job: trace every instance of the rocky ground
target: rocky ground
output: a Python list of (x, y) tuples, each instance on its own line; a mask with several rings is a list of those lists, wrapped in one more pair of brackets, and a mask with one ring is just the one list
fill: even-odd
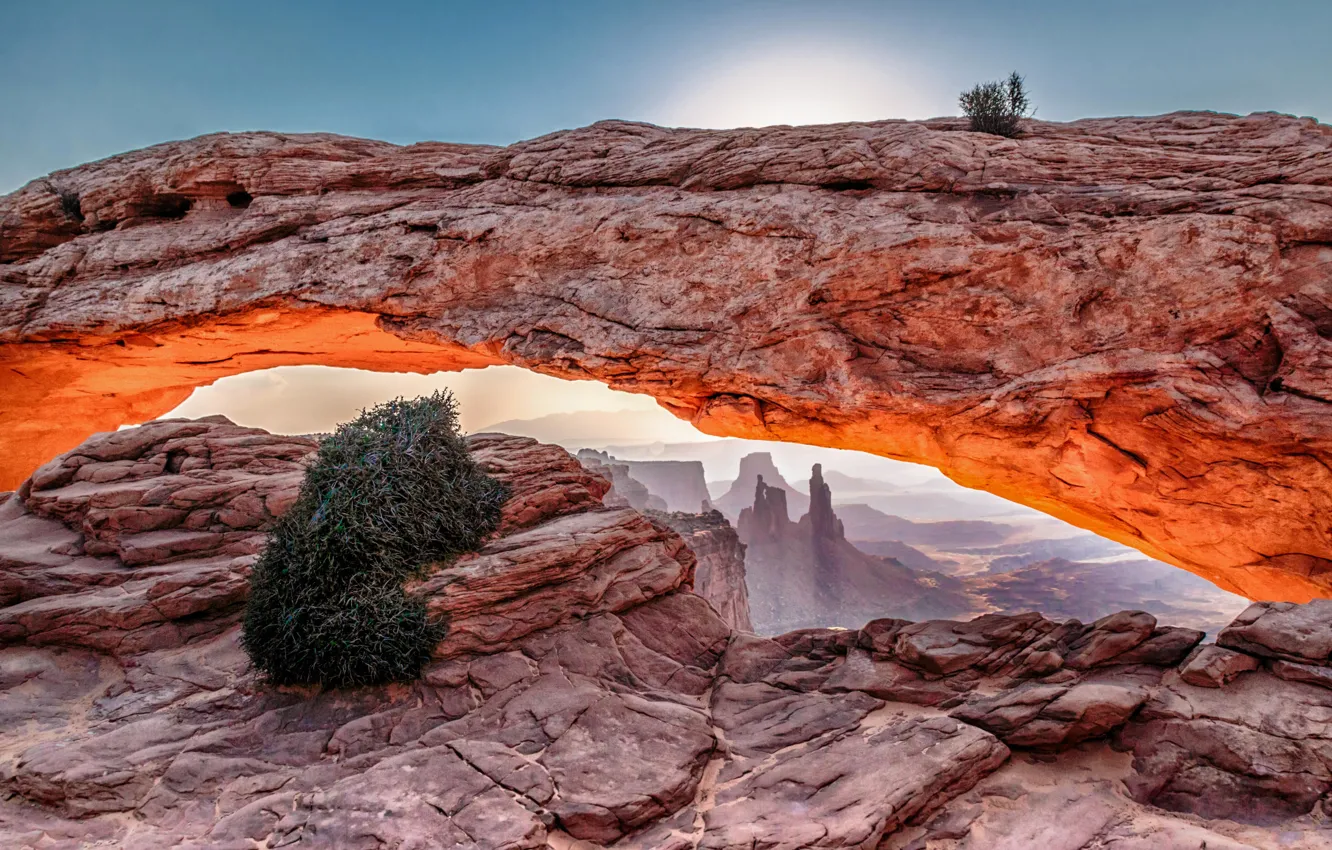
[(811, 629), (767, 639), (736, 631), (691, 589), (696, 559), (678, 533), (631, 508), (602, 504), (610, 483), (556, 448), (496, 434), (471, 438), (477, 460), (513, 488), (500, 534), (480, 551), (432, 574), (418, 587), (454, 625), (419, 682), (347, 691), (271, 687), (256, 679), (236, 641), (246, 573), (267, 524), (291, 502), (311, 443), (213, 421), (166, 422), (99, 436), (42, 468), (0, 507), (0, 844), (6, 847), (172, 847), (785, 848), (1141, 850), (1332, 847), (1332, 829), (1324, 826), (1332, 775), (1332, 602), (1256, 604), (1208, 646), (1199, 632), (1161, 626), (1149, 615), (1126, 611), (1087, 625), (1029, 616), (985, 616), (970, 622), (875, 620), (858, 630)]

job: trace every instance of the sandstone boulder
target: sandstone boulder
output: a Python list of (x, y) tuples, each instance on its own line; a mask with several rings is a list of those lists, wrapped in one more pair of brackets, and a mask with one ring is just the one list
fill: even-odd
[(1109, 615), (1093, 623), (1090, 629), (1070, 645), (1070, 651), (1065, 659), (1065, 665), (1073, 669), (1088, 669), (1107, 662), (1135, 648), (1146, 641), (1156, 629), (1156, 618), (1145, 612), (1125, 612)]
[(913, 818), (923, 815), (939, 805), (946, 796), (968, 788), (1001, 765), (1008, 756), (1007, 748), (982, 731), (946, 718), (934, 718), (926, 721), (896, 723), (811, 744), (786, 752), (773, 763), (766, 763), (716, 795), (714, 805), (704, 812), (700, 848), (768, 848), (784, 850), (814, 846), (839, 847), (867, 847)]
[(192, 637), (215, 634), (234, 622), (247, 593), (249, 568), (266, 539), (264, 532), (295, 500), (314, 441), (235, 426), (219, 416), (197, 421), (173, 420), (95, 436), (83, 445), (43, 466), (0, 509), (0, 539), (5, 540), (0, 598), (0, 641), (84, 646), (121, 654), (177, 646)]
[(1273, 823), (1290, 816), (1306, 814), (1332, 787), (1332, 691), (1302, 683), (1285, 682), (1259, 670), (1241, 675), (1223, 688), (1194, 686), (1182, 681), (1153, 691), (1133, 722), (1123, 727), (1118, 740), (1134, 754), (1134, 772), (1127, 785), (1136, 799), (1171, 810), (1256, 823)]
[(1183, 681), (1193, 686), (1216, 688), (1222, 687), (1241, 674), (1256, 669), (1260, 666), (1258, 660), (1252, 656), (1213, 645), (1209, 645), (1200, 648), (1180, 667), (1180, 676)]
[(1315, 600), (1306, 605), (1278, 602), (1272, 603), (1258, 602), (1246, 609), (1233, 623), (1218, 634), (1217, 644), (1255, 655), (1317, 665), (1326, 665), (1332, 662), (1332, 600)]
[(1327, 688), (1332, 689), (1332, 667), (1309, 665), (1279, 660), (1275, 660), (1268, 663), (1268, 669), (1279, 678), (1289, 681), (1301, 682)]
[(1159, 674), (1129, 672), (1091, 676), (1070, 684), (1026, 684), (991, 697), (974, 698), (952, 712), (951, 716), (992, 732), (1012, 747), (1044, 751), (1068, 748), (1089, 739), (1102, 737), (1122, 726), (1148, 698)]

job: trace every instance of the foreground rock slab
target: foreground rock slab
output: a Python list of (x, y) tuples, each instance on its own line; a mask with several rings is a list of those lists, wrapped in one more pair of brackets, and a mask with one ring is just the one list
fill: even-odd
[(754, 848), (858, 847), (894, 831), (909, 820), (938, 806), (959, 789), (968, 788), (1008, 759), (1009, 750), (991, 736), (951, 719), (936, 718), (925, 720), (905, 720), (876, 728), (863, 728), (790, 751), (717, 792), (712, 808), (706, 810), (700, 848)]
[(430, 142), (406, 147), (329, 135), (221, 134), (174, 142), (55, 173), (0, 199), (0, 488), (9, 487), (92, 432), (161, 416), (201, 384), (254, 369), (301, 363), (426, 372), (505, 363), (649, 394), (708, 433), (856, 449), (935, 465), (957, 481), (1030, 505), (1184, 567), (1249, 598), (1302, 601), (1332, 595), (1332, 389), (1332, 287), (1332, 130), (1308, 117), (1178, 113), (1155, 117), (1026, 123), (1018, 140), (970, 133), (962, 119), (707, 131), (609, 121), (500, 148)]
[[(498, 434), (470, 437), (473, 457), (511, 486), (499, 534), (474, 555), (431, 568), (415, 589), (454, 626), (417, 682), (345, 691), (273, 687), (256, 677), (239, 645), (236, 621), (266, 518), (294, 493), (310, 443), (215, 421), (166, 423), (93, 440), (58, 460), (6, 501), (0, 528), (5, 624), (35, 623), (34, 605), (64, 628), (9, 628), (0, 644), (0, 845), (7, 847), (246, 848), (650, 848), (692, 850), (818, 847), (895, 850), (1245, 848), (1332, 848), (1332, 668), (1315, 658), (1332, 633), (1317, 607), (1253, 607), (1229, 630), (1262, 651), (1198, 646), (1203, 633), (1160, 625), (1145, 612), (1122, 611), (1088, 624), (1031, 614), (916, 623), (884, 618), (857, 629), (806, 629), (767, 639), (740, 631), (691, 588), (696, 558), (673, 529), (631, 509), (603, 504), (611, 484), (558, 448)], [(86, 597), (135, 581), (113, 619)], [(209, 557), (229, 567), (182, 582), (180, 572)], [(172, 531), (172, 547), (138, 545), (140, 535)], [(188, 605), (158, 604), (185, 586)], [(177, 525), (145, 530), (143, 513)], [(167, 501), (184, 515), (147, 512)]]

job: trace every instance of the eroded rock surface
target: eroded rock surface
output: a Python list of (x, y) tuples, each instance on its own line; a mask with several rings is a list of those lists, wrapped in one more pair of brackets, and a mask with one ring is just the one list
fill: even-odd
[(407, 147), (327, 135), (222, 134), (140, 150), (40, 179), (0, 200), (0, 451), (6, 487), (92, 432), (161, 415), (201, 384), (247, 370), (299, 362), (423, 372), (504, 362), (650, 394), (709, 433), (849, 447), (936, 465), (957, 481), (1030, 505), (1194, 571), (1249, 598), (1303, 601), (1332, 594), (1332, 382), (1332, 287), (1332, 130), (1306, 117), (1180, 113), (1156, 117), (1028, 123), (1017, 140), (970, 133), (961, 119), (711, 131), (606, 122), (500, 148), (427, 142)]
[[(270, 518), (294, 493), (311, 443), (213, 421), (174, 421), (96, 438), (52, 464), (6, 501), (0, 531), (7, 623), (30, 623), (33, 602), (49, 604), (70, 627), (5, 631), (0, 650), (0, 845), (20, 847), (359, 847), (581, 848), (864, 848), (944, 850), (1010, 848), (1332, 848), (1325, 817), (1332, 789), (1332, 677), (1315, 655), (1332, 628), (1313, 608), (1284, 608), (1246, 639), (1278, 656), (1196, 646), (1203, 633), (1161, 626), (1142, 612), (1121, 612), (1088, 625), (1031, 615), (982, 617), (968, 622), (878, 619), (857, 630), (808, 628), (769, 639), (739, 631), (690, 588), (695, 558), (669, 525), (601, 501), (611, 484), (556, 447), (496, 434), (469, 438), (474, 458), (511, 487), (499, 534), (475, 554), (435, 569), (415, 588), (454, 628), (417, 682), (343, 691), (272, 687), (257, 678), (237, 642), (246, 568)], [(195, 547), (138, 546), (144, 510), (167, 502), (185, 512), (169, 530), (203, 536)], [(1253, 659), (1202, 687), (1187, 683), (1183, 671), (1208, 651)], [(191, 576), (188, 606), (154, 606), (182, 586), (177, 572), (209, 556), (228, 570)], [(131, 582), (145, 583), (110, 616), (80, 596)], [(161, 563), (125, 562), (135, 552), (160, 553)], [(1236, 622), (1237, 631), (1261, 621), (1262, 606)], [(1273, 622), (1299, 622), (1299, 634), (1283, 636)]]
[(677, 513), (653, 515), (679, 533), (697, 559), (694, 583), (695, 592), (709, 601), (726, 623), (738, 631), (753, 632), (754, 626), (751, 618), (746, 567), (746, 548), (735, 530), (720, 512), (715, 510), (702, 514)]
[(97, 435), (73, 451), (46, 464), (0, 506), (0, 642), (81, 646), (119, 654), (177, 646), (192, 637), (214, 634), (232, 624), (246, 596), (249, 568), (265, 542), (265, 529), (294, 502), (304, 473), (304, 460), (315, 448), (314, 441), (242, 428), (219, 418), (157, 422), (134, 429)]

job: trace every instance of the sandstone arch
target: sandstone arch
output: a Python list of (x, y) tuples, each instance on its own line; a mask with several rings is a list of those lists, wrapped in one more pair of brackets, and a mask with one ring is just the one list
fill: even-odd
[(33, 467), (94, 431), (164, 413), (197, 385), (254, 368), (308, 362), (418, 372), (506, 362), (649, 394), (708, 433), (810, 442), (930, 463), (958, 481), (1047, 511), (1254, 597), (1302, 600), (1332, 592), (1332, 127), (1287, 116), (1183, 113), (1155, 118), (1040, 123), (1019, 141), (974, 135), (952, 120), (694, 132), (611, 121), (502, 148), (428, 143), (406, 147), (326, 135), (222, 134), (147, 149), (52, 175), (0, 200), (0, 486), (16, 486)]

